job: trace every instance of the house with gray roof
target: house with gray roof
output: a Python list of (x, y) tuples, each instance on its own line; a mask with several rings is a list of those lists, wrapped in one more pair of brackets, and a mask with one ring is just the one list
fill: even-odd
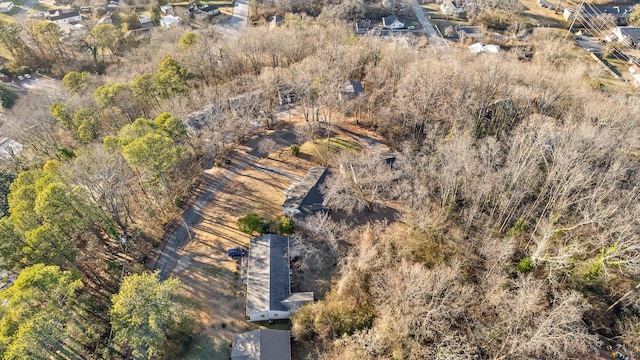
[(382, 24), (384, 28), (393, 30), (398, 29), (404, 28), (405, 23), (398, 18), (398, 16), (394, 15), (389, 15), (391, 16), (383, 17), (382, 20)]
[(284, 236), (268, 234), (251, 239), (249, 249), (246, 298), (246, 315), (250, 321), (270, 321), (280, 319), (287, 319), (300, 307), (309, 302), (313, 302), (313, 292), (291, 293), (290, 270), (289, 238)]
[(640, 42), (640, 27), (622, 26), (618, 26), (612, 30), (612, 34), (615, 35), (615, 40), (621, 42), (628, 41), (632, 45), (637, 46)]
[(282, 206), (284, 215), (294, 218), (303, 218), (308, 215), (312, 215), (318, 212), (324, 211), (328, 211), (329, 209), (324, 202), (324, 198), (319, 188), (324, 181), (328, 173), (328, 169), (324, 167), (312, 167), (299, 183), (295, 183), (290, 186), (288, 192), (285, 192), (286, 198)]
[(82, 21), (82, 17), (79, 11), (75, 11), (65, 12), (61, 9), (56, 10), (48, 12), (50, 13), (49, 21), (59, 24), (72, 23), (77, 23)]
[(231, 360), (291, 360), (291, 354), (290, 332), (285, 330), (260, 329), (233, 336), (231, 355)]
[(339, 98), (340, 101), (351, 99), (355, 98), (362, 95), (365, 95), (365, 89), (362, 83), (354, 80), (349, 80), (344, 82), (340, 85)]

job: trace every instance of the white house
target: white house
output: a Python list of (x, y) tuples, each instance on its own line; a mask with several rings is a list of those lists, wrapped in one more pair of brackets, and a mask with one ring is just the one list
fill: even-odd
[(444, 0), (440, 6), (440, 12), (444, 14), (450, 16), (454, 16), (459, 14), (463, 12), (464, 10), (463, 6), (459, 6), (452, 0)]
[(14, 7), (14, 6), (13, 2), (9, 1), (5, 2), (0, 2), (0, 13), (7, 13), (11, 11)]
[(170, 5), (164, 5), (160, 7), (161, 12), (166, 15), (172, 13), (173, 13), (173, 7)]
[(608, 41), (617, 41), (621, 42), (628, 41), (631, 45), (635, 45), (637, 46), (640, 42), (640, 27), (623, 26), (619, 26), (614, 28), (611, 33), (614, 36), (607, 36), (606, 39)]
[(58, 10), (50, 15), (49, 20), (57, 24), (77, 23), (82, 21), (82, 17), (79, 11), (73, 11), (64, 13), (62, 10)]
[(313, 292), (291, 293), (290, 272), (289, 238), (284, 236), (269, 234), (251, 239), (249, 249), (246, 298), (246, 315), (250, 321), (268, 321), (280, 319), (289, 319), (291, 314), (304, 304), (313, 301)]
[(404, 22), (403, 22), (395, 15), (389, 15), (391, 16), (383, 17), (382, 19), (383, 25), (385, 28), (393, 30), (396, 29), (404, 28)]
[(172, 15), (168, 15), (160, 19), (160, 25), (164, 28), (169, 28), (175, 25), (181, 24), (180, 23), (180, 18), (176, 16)]

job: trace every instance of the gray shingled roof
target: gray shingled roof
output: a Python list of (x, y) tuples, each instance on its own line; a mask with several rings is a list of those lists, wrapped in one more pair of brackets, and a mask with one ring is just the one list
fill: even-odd
[(289, 331), (279, 330), (262, 329), (252, 331), (234, 336), (232, 345), (231, 360), (291, 360), (291, 354), (290, 335)]
[(56, 16), (51, 16), (49, 20), (52, 21), (60, 20), (69, 18), (74, 17), (80, 16), (80, 15), (79, 11), (73, 11), (71, 12), (63, 13)]
[(397, 20), (399, 20), (399, 18), (395, 15), (391, 15), (389, 16), (381, 18), (383, 19), (383, 24), (384, 26), (388, 26), (390, 25)]
[(303, 178), (297, 186), (292, 190), (283, 203), (283, 208), (292, 208), (300, 210), (303, 216), (305, 215), (312, 214), (319, 209), (324, 208), (322, 204), (324, 200), (322, 194), (319, 189), (319, 185), (322, 184), (328, 172), (326, 167), (312, 167)]
[(360, 82), (352, 80), (348, 80), (340, 85), (340, 93), (348, 97), (349, 98), (353, 98), (365, 94), (365, 90), (363, 86)]
[(632, 40), (634, 44), (637, 44), (640, 38), (640, 27), (620, 27), (620, 30), (623, 35), (628, 37)]
[(290, 296), (288, 244), (288, 237), (270, 234), (251, 239), (248, 271), (247, 292), (246, 315), (249, 316), (253, 314), (269, 310), (288, 311), (288, 309), (282, 302)]

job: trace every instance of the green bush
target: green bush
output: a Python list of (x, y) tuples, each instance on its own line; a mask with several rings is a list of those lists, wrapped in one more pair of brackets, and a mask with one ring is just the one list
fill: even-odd
[(285, 235), (292, 234), (294, 231), (294, 220), (286, 216), (282, 216), (277, 219), (277, 230), (279, 234), (281, 234)]
[(296, 144), (292, 144), (290, 148), (291, 148), (291, 154), (294, 156), (298, 156), (300, 152), (300, 146)]
[(534, 269), (535, 265), (533, 259), (529, 256), (526, 257), (520, 260), (516, 266), (517, 270), (522, 273), (526, 273)]
[(15, 103), (18, 97), (18, 94), (14, 91), (5, 85), (4, 84), (0, 84), (0, 107), (8, 109), (12, 107)]
[(254, 233), (263, 234), (268, 231), (270, 226), (270, 222), (265, 219), (254, 213), (249, 213), (238, 220), (238, 229), (243, 232), (251, 235)]
[(509, 236), (514, 236), (519, 234), (522, 233), (527, 230), (528, 226), (528, 222), (526, 218), (526, 216), (522, 215), (516, 222), (507, 232), (508, 237)]

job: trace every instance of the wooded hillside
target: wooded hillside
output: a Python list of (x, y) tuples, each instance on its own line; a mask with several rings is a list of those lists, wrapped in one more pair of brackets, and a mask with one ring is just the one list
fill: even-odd
[[(362, 177), (343, 176), (337, 168), (326, 189), (334, 212), (328, 222), (308, 232), (299, 227), (297, 237), (306, 250), (300, 266), (324, 260), (338, 265), (330, 287), (318, 302), (301, 310), (293, 320), (293, 334), (300, 343), (326, 359), (589, 358), (599, 347), (603, 336), (639, 349), (640, 296), (635, 292), (609, 311), (608, 307), (638, 284), (640, 270), (640, 128), (636, 90), (607, 87), (594, 89), (590, 80), (604, 76), (599, 68), (581, 58), (561, 36), (543, 29), (533, 32), (531, 60), (512, 52), (473, 55), (465, 48), (433, 49), (421, 37), (395, 41), (352, 35), (342, 26), (290, 15), (281, 28), (247, 28), (236, 41), (225, 40), (211, 28), (192, 33), (179, 29), (157, 32), (99, 76), (74, 69), (64, 77), (65, 96), (54, 98), (32, 94), (21, 97), (8, 114), (15, 120), (11, 136), (25, 144), (25, 152), (5, 164), (5, 172), (17, 175), (10, 186), (8, 215), (0, 220), (2, 268), (21, 274), (13, 287), (0, 294), (10, 305), (0, 311), (0, 352), (3, 358), (119, 358), (123, 357), (178, 358), (189, 342), (190, 328), (180, 309), (179, 283), (159, 282), (156, 275), (140, 275), (162, 238), (164, 229), (180, 212), (205, 163), (221, 160), (229, 147), (262, 128), (272, 128), (281, 88), (294, 92), (309, 124), (299, 134), (309, 140), (326, 135), (336, 123), (355, 122), (382, 135), (399, 155), (394, 167), (402, 175), (390, 178), (386, 169), (366, 151), (344, 155)], [(348, 102), (338, 96), (340, 84), (349, 79), (363, 82), (367, 95)], [(187, 114), (205, 108), (213, 110), (194, 128)], [(149, 307), (126, 300), (143, 301), (142, 292), (158, 307)], [(330, 256), (317, 257), (327, 246)]]

